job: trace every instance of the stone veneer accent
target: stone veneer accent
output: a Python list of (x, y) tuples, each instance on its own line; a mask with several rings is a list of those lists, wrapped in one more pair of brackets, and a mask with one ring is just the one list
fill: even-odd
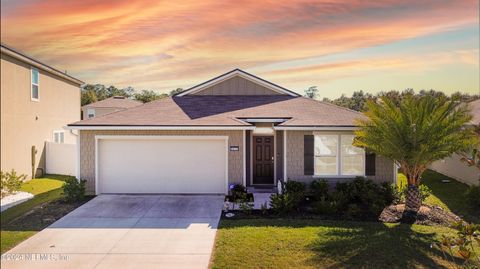
[[(315, 178), (311, 175), (304, 175), (304, 135), (313, 135), (314, 131), (287, 131), (287, 178), (292, 180), (304, 182), (308, 184)], [(376, 176), (368, 176), (367, 178), (371, 179), (376, 182), (382, 182), (386, 181), (390, 182), (394, 182), (395, 174), (393, 161), (377, 155), (376, 160)], [(320, 177), (318, 178), (326, 179), (330, 182), (334, 183), (340, 181), (345, 181), (352, 178), (332, 178)], [(352, 134), (352, 132), (343, 131), (339, 134)], [(329, 131), (328, 133), (337, 134), (340, 132)]]
[(228, 170), (229, 183), (243, 183), (243, 131), (239, 130), (196, 130), (170, 131), (148, 130), (80, 130), (80, 178), (87, 181), (86, 188), (88, 193), (95, 193), (95, 135), (165, 135), (169, 136), (174, 135), (186, 135), (199, 136), (203, 135), (218, 136), (228, 136), (229, 138), (228, 142), (229, 146), (233, 145), (241, 147), (239, 151), (229, 151), (228, 156)]

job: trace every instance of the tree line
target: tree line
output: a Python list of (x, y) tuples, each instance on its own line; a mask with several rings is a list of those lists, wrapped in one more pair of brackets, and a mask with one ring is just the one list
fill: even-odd
[[(323, 98), (322, 101), (327, 102), (354, 110), (359, 111), (366, 111), (367, 100), (378, 101), (383, 97), (387, 97), (397, 104), (402, 100), (408, 96), (432, 96), (437, 98), (444, 97), (448, 99), (464, 102), (469, 102), (480, 98), (479, 94), (472, 94), (456, 92), (448, 96), (444, 92), (433, 90), (421, 90), (417, 93), (412, 89), (408, 89), (401, 91), (394, 90), (388, 91), (382, 91), (376, 94), (372, 94), (364, 91), (354, 91), (351, 97), (344, 94), (335, 99)], [(133, 87), (119, 88), (112, 85), (108, 87), (102, 84), (84, 84), (81, 89), (81, 104), (82, 106), (109, 98), (113, 96), (122, 96), (140, 101), (144, 103), (164, 98), (175, 94), (182, 91), (182, 88), (178, 88), (167, 93), (158, 93), (152, 90), (148, 90), (136, 91)], [(305, 96), (314, 99), (319, 99), (318, 89), (315, 85), (305, 90)]]
[[(351, 97), (344, 94), (335, 99), (323, 98), (322, 101), (327, 102), (354, 110), (363, 112), (367, 110), (367, 101), (370, 100), (376, 102), (382, 99), (382, 97), (386, 97), (397, 105), (405, 98), (411, 96), (421, 97), (422, 96), (431, 96), (437, 98), (445, 98), (449, 100), (464, 102), (468, 102), (480, 99), (480, 94), (472, 94), (456, 92), (448, 96), (444, 92), (433, 90), (421, 90), (417, 93), (412, 89), (406, 89), (402, 91), (395, 90), (387, 91), (382, 91), (376, 94), (367, 93), (362, 91), (354, 91)], [(314, 99), (318, 99), (318, 91), (316, 86), (313, 86), (305, 90), (305, 96)]]
[(112, 85), (108, 87), (102, 84), (84, 84), (81, 89), (81, 104), (82, 106), (99, 101), (109, 98), (113, 96), (122, 96), (140, 101), (144, 103), (164, 98), (175, 94), (184, 90), (182, 88), (178, 88), (167, 93), (158, 93), (152, 90), (148, 90), (136, 91), (133, 87), (119, 88)]

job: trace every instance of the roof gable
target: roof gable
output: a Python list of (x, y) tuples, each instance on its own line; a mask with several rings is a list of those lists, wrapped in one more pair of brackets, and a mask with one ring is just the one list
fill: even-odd
[(300, 95), (287, 89), (273, 83), (265, 80), (239, 69), (234, 69), (234, 70), (197, 85), (177, 94), (176, 96), (197, 95), (279, 95), (300, 96)]

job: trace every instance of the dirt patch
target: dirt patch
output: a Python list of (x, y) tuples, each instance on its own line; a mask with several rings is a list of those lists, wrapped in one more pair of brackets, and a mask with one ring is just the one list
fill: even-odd
[(29, 211), (23, 215), (13, 220), (6, 225), (2, 226), (2, 230), (29, 231), (37, 231), (42, 230), (78, 207), (92, 199), (94, 197), (86, 197), (86, 199), (82, 201), (73, 203), (67, 203), (62, 200), (57, 200), (39, 205), (34, 207)]
[[(462, 219), (456, 215), (441, 208), (442, 207), (434, 206), (422, 205), (418, 213), (417, 219), (414, 224), (432, 225), (450, 226), (453, 222), (457, 222)], [(380, 221), (390, 223), (394, 223), (399, 222), (402, 216), (406, 204), (398, 204), (386, 207), (382, 212), (379, 218)]]

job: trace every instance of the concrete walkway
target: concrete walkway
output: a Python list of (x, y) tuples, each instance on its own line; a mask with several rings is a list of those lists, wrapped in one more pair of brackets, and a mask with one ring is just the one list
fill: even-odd
[(217, 195), (102, 195), (95, 198), (24, 242), (2, 256), (1, 268), (161, 268), (207, 268), (213, 247), (217, 227), (223, 205), (224, 196)]

